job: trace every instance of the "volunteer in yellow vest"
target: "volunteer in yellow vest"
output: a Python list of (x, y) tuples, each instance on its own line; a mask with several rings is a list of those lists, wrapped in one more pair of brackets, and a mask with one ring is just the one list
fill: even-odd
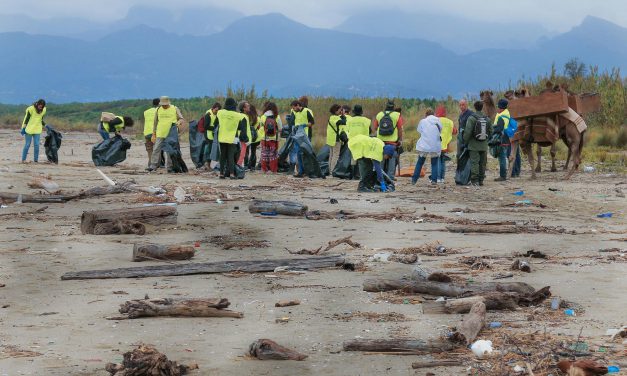
[(360, 177), (358, 188), (358, 192), (371, 192), (375, 191), (375, 184), (378, 183), (376, 188), (383, 192), (387, 192), (388, 188), (385, 180), (381, 166), (381, 161), (390, 159), (393, 155), (395, 151), (393, 145), (385, 145), (384, 142), (377, 138), (361, 135), (357, 135), (349, 139), (348, 146), (359, 167)]
[(445, 173), (445, 164), (446, 160), (450, 160), (450, 157), (448, 156), (449, 146), (453, 138), (453, 135), (457, 135), (457, 131), (452, 120), (446, 117), (446, 109), (443, 105), (439, 105), (435, 111), (435, 116), (438, 117), (442, 126), (441, 137), (441, 152), (439, 161), (440, 165), (439, 176), (429, 178), (432, 180), (436, 180), (437, 183), (444, 183)]
[(378, 113), (373, 120), (373, 130), (376, 136), (387, 145), (391, 145), (395, 147), (395, 153), (385, 164), (384, 169), (390, 178), (394, 179), (398, 155), (399, 155), (398, 150), (401, 147), (403, 138), (403, 119), (399, 111), (395, 111), (395, 106), (393, 101), (388, 101), (385, 110)]
[[(499, 177), (494, 180), (496, 181), (507, 181), (508, 159), (511, 154), (511, 143), (509, 138), (503, 131), (509, 127), (510, 114), (508, 108), (508, 103), (507, 99), (500, 99), (497, 104), (497, 110), (498, 112), (495, 118), (493, 133), (501, 133), (501, 144), (498, 149), (499, 171)], [(517, 147), (514, 164), (512, 171), (511, 177), (518, 177), (520, 174), (521, 164), (520, 151)]]
[(349, 139), (354, 136), (363, 135), (368, 136), (370, 135), (371, 119), (363, 116), (363, 110), (362, 106), (357, 104), (354, 107), (352, 112), (354, 116), (347, 117), (347, 124), (346, 128), (347, 134)]
[(34, 151), (33, 158), (34, 162), (38, 163), (40, 136), (45, 124), (44, 117), (46, 113), (46, 103), (44, 99), (40, 99), (26, 109), (20, 133), (25, 137), (25, 144), (22, 153), (22, 163), (26, 163), (27, 154), (32, 142)]
[(213, 145), (215, 129), (214, 124), (216, 120), (217, 112), (222, 108), (221, 103), (215, 102), (209, 110), (205, 113), (204, 118), (204, 123), (206, 131), (206, 137), (208, 141), (207, 145), (204, 152), (204, 156), (206, 168), (210, 169), (211, 160), (210, 158)]
[[(312, 134), (311, 129), (315, 122), (312, 111), (305, 106), (300, 100), (304, 99), (307, 100), (307, 97), (302, 97), (298, 100), (292, 101), (291, 106), (292, 109), (288, 119), (288, 124), (293, 124), (292, 134), (295, 135), (299, 128), (306, 128), (309, 140), (311, 141)], [(290, 166), (288, 173), (293, 173), (295, 165), (297, 168), (297, 172), (296, 177), (304, 177), (304, 168), (302, 156), (300, 149), (300, 145), (296, 142), (294, 142), (289, 154)]]
[(249, 171), (255, 171), (257, 163), (257, 149), (263, 136), (263, 128), (255, 106), (251, 104), (248, 115), (250, 127), (250, 138), (248, 146), (246, 151), (246, 155), (244, 159), (244, 163)]
[(148, 166), (150, 166), (150, 161), (152, 157), (153, 148), (154, 144), (152, 141), (152, 136), (154, 123), (154, 119), (156, 111), (159, 106), (159, 98), (152, 99), (152, 107), (144, 111), (144, 131), (143, 131), (145, 142), (145, 148), (147, 152), (148, 156)]
[(338, 160), (341, 148), (341, 144), (348, 141), (346, 130), (347, 119), (343, 112), (343, 108), (338, 104), (334, 104), (329, 108), (330, 116), (327, 124), (326, 135), (326, 144), (330, 147), (329, 162), (329, 172), (333, 171)]
[[(104, 141), (110, 138), (109, 133), (113, 132), (117, 137), (124, 128), (131, 127), (135, 124), (134, 123), (133, 119), (127, 116), (120, 116), (114, 115), (110, 113), (102, 113), (101, 120), (99, 124), (99, 132)], [(113, 116), (110, 120), (104, 117), (106, 115)]]
[[(184, 119), (179, 109), (175, 106), (171, 105), (170, 99), (166, 96), (161, 96), (159, 103), (160, 107), (156, 109), (153, 125), (153, 130), (151, 139), (154, 144), (151, 160), (151, 164), (147, 170), (152, 171), (156, 170), (160, 165), (162, 151), (164, 142), (168, 135), (172, 126), (176, 126), (183, 123)], [(165, 152), (165, 161), (168, 172), (171, 172), (172, 168), (172, 162), (168, 154)]]
[(246, 128), (248, 124), (247, 117), (237, 111), (236, 101), (232, 98), (226, 98), (224, 109), (217, 111), (216, 125), (218, 126), (218, 139), (220, 146), (220, 179), (228, 178), (235, 179), (235, 164), (237, 157), (237, 153), (240, 140), (244, 142), (248, 142), (247, 132)]

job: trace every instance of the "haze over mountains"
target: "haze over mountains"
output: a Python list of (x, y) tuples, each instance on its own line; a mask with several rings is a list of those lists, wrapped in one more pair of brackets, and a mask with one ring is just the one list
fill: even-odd
[[(93, 25), (66, 20), (66, 29), (55, 28), (57, 35), (35, 35), (18, 32), (0, 33), (0, 48), (6, 58), (0, 61), (0, 68), (5, 74), (0, 84), (0, 103), (28, 103), (41, 96), (53, 102), (96, 101), (130, 98), (149, 98), (161, 95), (184, 97), (211, 95), (221, 92), (229, 85), (235, 87), (255, 85), (258, 90), (267, 89), (273, 96), (294, 96), (309, 94), (351, 97), (355, 96), (458, 97), (489, 87), (506, 87), (523, 76), (532, 77), (549, 70), (554, 62), (559, 70), (567, 60), (575, 57), (588, 64), (599, 65), (600, 69), (627, 68), (627, 29), (598, 18), (588, 17), (578, 26), (567, 32), (553, 36), (539, 25), (516, 25), (530, 31), (495, 37), (490, 32), (503, 26), (492, 23), (477, 25), (470, 21), (449, 22), (447, 32), (432, 30), (428, 23), (416, 26), (411, 15), (397, 25), (387, 24), (385, 33), (376, 35), (356, 19), (353, 24), (348, 20), (333, 30), (310, 28), (278, 14), (244, 17), (233, 11), (208, 10), (204, 13), (188, 11), (176, 15), (137, 7), (120, 22)], [(143, 25), (145, 14), (151, 14), (152, 27)], [(440, 38), (441, 43), (420, 39), (421, 35), (428, 39)], [(455, 40), (452, 30), (464, 29)], [(0, 20), (0, 30), (7, 30), (7, 25)], [(359, 20), (366, 21), (370, 16), (363, 14)], [(50, 30), (42, 26), (42, 33), (50, 34)], [(98, 37), (98, 26), (105, 36)], [(81, 38), (67, 37), (79, 33)]]

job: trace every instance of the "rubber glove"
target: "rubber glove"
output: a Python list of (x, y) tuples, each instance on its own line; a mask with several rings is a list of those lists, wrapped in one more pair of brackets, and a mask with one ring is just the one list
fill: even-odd
[(27, 135), (26, 134), (26, 132), (25, 128), (21, 128), (20, 134), (23, 136)]
[(154, 143), (156, 142), (156, 135), (154, 132), (151, 138), (151, 142)]
[(388, 189), (386, 183), (382, 181), (380, 184), (381, 192), (388, 192)]

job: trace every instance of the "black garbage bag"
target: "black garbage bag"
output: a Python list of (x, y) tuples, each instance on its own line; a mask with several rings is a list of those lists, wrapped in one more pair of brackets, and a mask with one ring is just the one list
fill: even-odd
[(205, 153), (207, 149), (208, 141), (205, 133), (198, 132), (198, 122), (195, 120), (189, 122), (189, 134), (190, 154), (192, 161), (197, 168), (202, 167), (207, 160), (205, 156)]
[(327, 176), (330, 175), (329, 162), (331, 147), (330, 149), (329, 145), (326, 144), (318, 151), (317, 155), (317, 159), (323, 176)]
[(103, 141), (96, 145), (92, 149), (92, 160), (96, 166), (112, 166), (118, 163), (123, 162), (126, 158), (126, 151), (131, 148), (131, 142), (119, 135), (115, 136)]
[(313, 147), (309, 139), (308, 135), (302, 127), (298, 127), (296, 133), (292, 137), (296, 143), (298, 143), (302, 157), (303, 165), (303, 173), (311, 178), (323, 178), (319, 163), (315, 151), (314, 153)]
[(171, 172), (178, 173), (184, 173), (189, 171), (182, 157), (182, 154), (180, 148), (178, 129), (177, 126), (173, 125), (164, 141), (162, 150), (170, 157), (172, 165)]
[(352, 179), (352, 171), (351, 162), (352, 156), (347, 144), (342, 144), (340, 150), (338, 160), (333, 170), (332, 175), (334, 177), (342, 179)]
[(287, 172), (289, 169), (289, 154), (294, 141), (292, 137), (288, 137), (285, 142), (280, 148), (278, 152), (278, 172)]
[(469, 153), (468, 149), (463, 149), (463, 150), (457, 159), (457, 164), (455, 176), (455, 183), (458, 185), (465, 185), (469, 184), (470, 180), (471, 168), (471, 164), (469, 158)]
[(54, 129), (51, 125), (46, 125), (46, 135), (44, 145), (45, 149), (45, 153), (47, 157), (48, 161), (53, 163), (58, 164), (58, 151), (61, 145), (62, 139), (62, 134)]

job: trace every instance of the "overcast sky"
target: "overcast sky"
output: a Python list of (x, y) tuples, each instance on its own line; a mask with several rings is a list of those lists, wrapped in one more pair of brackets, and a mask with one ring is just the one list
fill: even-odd
[(554, 31), (565, 31), (577, 24), (587, 15), (599, 16), (627, 28), (627, 3), (623, 0), (485, 0), (471, 2), (460, 0), (384, 0), (311, 0), (307, 1), (289, 0), (231, 0), (227, 1), (205, 0), (0, 0), (0, 13), (9, 14), (23, 13), (38, 18), (62, 16), (73, 16), (95, 20), (110, 21), (124, 17), (129, 7), (136, 5), (148, 5), (172, 9), (214, 6), (233, 9), (248, 15), (280, 12), (293, 19), (309, 26), (327, 28), (335, 26), (340, 23), (348, 16), (361, 10), (379, 9), (386, 7), (414, 13), (426, 12), (433, 13), (443, 12), (473, 19), (497, 20), (500, 14), (502, 20), (512, 19), (518, 21), (534, 21), (542, 23), (547, 29)]

